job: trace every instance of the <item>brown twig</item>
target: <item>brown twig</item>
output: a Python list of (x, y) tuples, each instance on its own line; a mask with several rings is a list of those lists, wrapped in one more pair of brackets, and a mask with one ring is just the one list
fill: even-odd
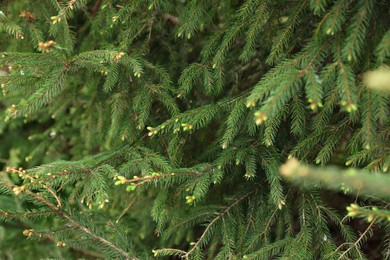
[(97, 0), (99, 1), (96, 1), (93, 7), (92, 8), (92, 9), (91, 14), (92, 12), (92, 17), (95, 17), (102, 3), (102, 0)]

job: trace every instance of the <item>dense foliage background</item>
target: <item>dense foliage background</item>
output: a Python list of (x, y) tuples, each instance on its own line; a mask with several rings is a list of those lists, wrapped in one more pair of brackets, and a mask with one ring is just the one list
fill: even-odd
[[(131, 1), (109, 0), (45, 0), (39, 1), (1, 1), (0, 14), (0, 79), (2, 91), (0, 98), (0, 163), (3, 168), (0, 177), (0, 259), (76, 258), (139, 259), (160, 258), (223, 259), (390, 259), (390, 235), (388, 179), (390, 136), (388, 93), (367, 88), (366, 73), (372, 70), (388, 78), (390, 49), (390, 3), (385, 0), (299, 0), (295, 1), (245, 0), (193, 0), (189, 1), (137, 0)], [(279, 168), (284, 176), (298, 176), (296, 184), (283, 180)], [(361, 178), (357, 170), (344, 171), (345, 167), (365, 168)], [(309, 177), (311, 182), (303, 182), (301, 177)], [(329, 163), (339, 168), (325, 168)], [(334, 191), (321, 188), (322, 183)]]

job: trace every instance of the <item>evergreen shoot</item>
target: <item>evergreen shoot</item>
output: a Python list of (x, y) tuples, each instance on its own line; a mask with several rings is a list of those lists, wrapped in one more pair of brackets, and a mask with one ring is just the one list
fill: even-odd
[[(295, 1), (275, 0), (206, 1), (202, 0), (43, 0), (39, 1), (7, 0), (0, 3), (0, 171), (0, 259), (279, 259), (390, 259), (390, 196), (389, 191), (390, 137), (389, 80), (390, 52), (390, 2), (385, 0), (299, 0)], [(354, 217), (365, 218), (359, 223)]]

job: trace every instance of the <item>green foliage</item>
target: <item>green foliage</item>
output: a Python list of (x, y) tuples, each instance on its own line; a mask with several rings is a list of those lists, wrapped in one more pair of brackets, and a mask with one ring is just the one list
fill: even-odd
[[(372, 235), (383, 236), (375, 227), (390, 230), (388, 220), (388, 179), (390, 134), (389, 95), (365, 86), (376, 85), (380, 90), (386, 83), (390, 55), (388, 1), (298, 0), (292, 7), (289, 1), (248, 1), (74, 0), (10, 1), (0, 5), (0, 80), (2, 91), (0, 98), (0, 164), (4, 169), (0, 173), (0, 258), (67, 258), (148, 259), (153, 257), (195, 259), (367, 259), (374, 253), (363, 246)], [(299, 185), (284, 182), (278, 170), (282, 164), (291, 155), (306, 163), (319, 164), (320, 168), (308, 168), (318, 175), (309, 182), (296, 181)], [(365, 175), (344, 175), (324, 166), (329, 164), (365, 168)], [(357, 188), (361, 196), (358, 202), (348, 195), (340, 195), (337, 191)], [(390, 240), (387, 232), (379, 246), (386, 260)], [(349, 219), (358, 216), (371, 221), (363, 228)], [(335, 191), (324, 193), (318, 179)], [(299, 167), (286, 175), (301, 176)], [(329, 197), (341, 197), (339, 204), (329, 201)], [(370, 75), (383, 75), (377, 80), (370, 79)]]
[(322, 185), (330, 189), (339, 190), (343, 190), (347, 193), (352, 192), (358, 194), (370, 196), (375, 194), (376, 197), (386, 199), (390, 196), (390, 192), (387, 188), (387, 186), (390, 181), (389, 176), (378, 173), (374, 174), (361, 170), (350, 168), (347, 170), (342, 171), (334, 167), (320, 168), (310, 168), (306, 166), (301, 166), (296, 159), (291, 159), (282, 166), (281, 170), (281, 174), (295, 181), (300, 182), (302, 178), (305, 182), (304, 185), (308, 185), (309, 188), (318, 185)]

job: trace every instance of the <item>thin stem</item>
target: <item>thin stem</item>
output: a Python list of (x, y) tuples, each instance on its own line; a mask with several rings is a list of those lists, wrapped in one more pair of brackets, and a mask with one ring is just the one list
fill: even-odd
[(374, 225), (375, 221), (374, 219), (362, 234), (356, 241), (356, 242), (351, 245), (353, 246), (350, 246), (347, 250), (342, 253), (338, 259), (338, 260), (343, 259), (343, 256), (347, 254), (351, 249), (357, 247), (360, 241), (364, 238), (367, 233), (371, 228)]
[(220, 212), (216, 218), (215, 218), (209, 223), (199, 239), (198, 240), (194, 245), (191, 250), (189, 250), (186, 254), (181, 257), (187, 259), (188, 259), (190, 254), (197, 248), (198, 248), (200, 244), (203, 240), (205, 236), (215, 222), (216, 223), (219, 219), (223, 218), (224, 215), (229, 212), (231, 208), (235, 207), (237, 205), (243, 200), (249, 196), (257, 191), (257, 189), (254, 190), (246, 194), (238, 199), (224, 210), (221, 214)]

